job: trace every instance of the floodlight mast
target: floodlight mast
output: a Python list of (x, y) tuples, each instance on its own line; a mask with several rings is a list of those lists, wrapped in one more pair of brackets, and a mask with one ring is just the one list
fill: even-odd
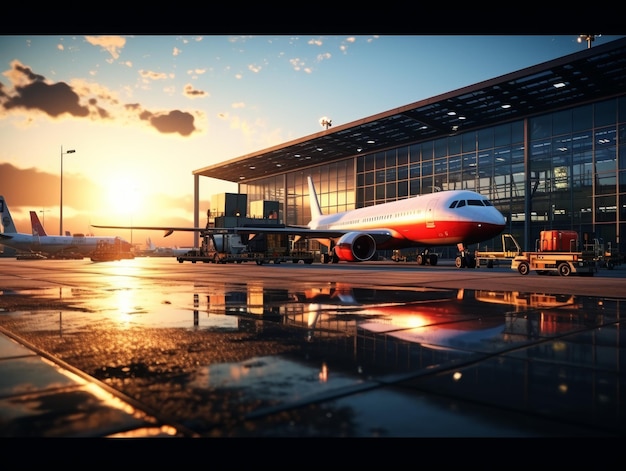
[(66, 152), (63, 152), (63, 148), (61, 145), (61, 160), (60, 183), (60, 226), (59, 235), (63, 236), (63, 179), (63, 156), (67, 154), (75, 153), (74, 149), (67, 150)]
[(585, 35), (580, 35), (577, 39), (578, 44), (583, 42), (584, 41), (588, 42), (587, 43), (587, 48), (591, 48), (591, 45), (595, 38), (601, 36), (599, 35), (595, 35), (583, 34)]

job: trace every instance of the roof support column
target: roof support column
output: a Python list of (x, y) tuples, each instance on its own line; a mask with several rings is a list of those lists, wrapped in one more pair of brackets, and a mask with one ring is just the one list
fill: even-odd
[[(193, 177), (194, 179), (193, 183), (194, 189), (194, 227), (199, 227), (199, 175), (195, 173)], [(200, 247), (199, 240), (200, 237), (198, 232), (194, 231), (193, 247)]]
[(530, 251), (531, 231), (532, 203), (532, 197), (533, 195), (530, 160), (530, 132), (529, 119), (525, 117), (524, 122), (524, 165), (525, 181), (524, 204), (524, 236), (523, 251)]

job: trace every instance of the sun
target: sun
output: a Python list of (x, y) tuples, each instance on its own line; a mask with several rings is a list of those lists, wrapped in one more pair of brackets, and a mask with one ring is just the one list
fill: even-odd
[(141, 192), (135, 180), (128, 176), (120, 176), (110, 179), (107, 185), (108, 193), (108, 199), (107, 203), (112, 214), (131, 215), (138, 211), (141, 206)]

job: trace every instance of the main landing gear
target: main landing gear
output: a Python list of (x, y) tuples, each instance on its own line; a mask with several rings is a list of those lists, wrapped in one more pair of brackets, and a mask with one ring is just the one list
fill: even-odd
[(438, 261), (438, 257), (436, 253), (430, 253), (428, 249), (427, 249), (418, 254), (417, 259), (417, 263), (420, 265), (429, 265), (433, 266), (437, 265)]
[(457, 268), (476, 268), (477, 262), (473, 252), (472, 252), (465, 247), (464, 244), (458, 244), (457, 249), (458, 247), (459, 253), (455, 260), (455, 264)]

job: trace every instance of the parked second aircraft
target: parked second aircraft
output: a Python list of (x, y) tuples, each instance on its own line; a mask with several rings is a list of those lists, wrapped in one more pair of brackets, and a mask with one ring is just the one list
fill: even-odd
[[(360, 262), (374, 259), (377, 251), (415, 247), (434, 247), (456, 245), (465, 250), (468, 245), (488, 240), (500, 234), (505, 228), (505, 218), (492, 204), (487, 197), (469, 190), (448, 190), (328, 215), (322, 213), (312, 180), (309, 175), (308, 180), (312, 218), (307, 226), (280, 226), (236, 227), (230, 229), (241, 234), (284, 233), (294, 236), (296, 240), (303, 238), (315, 239), (328, 248), (329, 253), (322, 261), (335, 263), (339, 261)], [(175, 231), (191, 231), (206, 233), (215, 230), (201, 227), (133, 226), (137, 230), (164, 230), (166, 236)], [(421, 264), (437, 265), (437, 255), (429, 252), (425, 257), (418, 258)], [(130, 226), (116, 226), (92, 225), (97, 228), (130, 229)]]
[(37, 253), (49, 256), (59, 256), (65, 254), (75, 254), (89, 257), (99, 244), (105, 243), (112, 244), (119, 243), (125, 251), (130, 251), (131, 247), (127, 241), (115, 236), (88, 236), (81, 234), (58, 236), (48, 235), (43, 227), (34, 211), (30, 212), (32, 227), (32, 234), (18, 232), (15, 225), (4, 197), (0, 195), (0, 217), (4, 231), (0, 235), (0, 244), (24, 253)]

